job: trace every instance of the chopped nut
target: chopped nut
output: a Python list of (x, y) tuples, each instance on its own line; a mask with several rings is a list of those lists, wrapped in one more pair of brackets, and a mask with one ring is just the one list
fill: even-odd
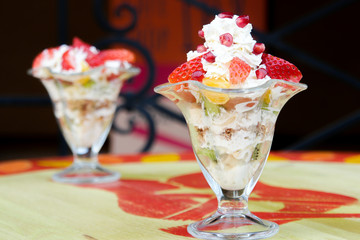
[(233, 132), (234, 134), (234, 129), (228, 128), (227, 128), (222, 135), (224, 136), (226, 140), (230, 140), (232, 136)]
[(199, 137), (203, 138), (205, 133), (208, 129), (208, 128), (203, 129), (201, 128), (196, 128), (197, 132)]

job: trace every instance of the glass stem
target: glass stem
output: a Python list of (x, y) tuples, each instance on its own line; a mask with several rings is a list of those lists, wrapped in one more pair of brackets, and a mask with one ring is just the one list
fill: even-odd
[(75, 148), (73, 152), (74, 152), (74, 163), (77, 164), (97, 164), (98, 162), (98, 153), (93, 151), (91, 147), (77, 147), (79, 148)]
[(218, 212), (222, 214), (239, 214), (243, 213), (244, 214), (249, 213), (248, 206), (248, 197), (243, 194), (243, 191), (235, 190), (222, 190), (222, 195), (218, 200)]

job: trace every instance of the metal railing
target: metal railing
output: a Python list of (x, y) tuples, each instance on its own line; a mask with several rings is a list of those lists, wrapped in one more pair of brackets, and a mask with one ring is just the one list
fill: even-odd
[[(167, 109), (158, 102), (160, 95), (155, 95), (147, 94), (152, 86), (155, 76), (155, 63), (150, 52), (139, 42), (126, 38), (126, 34), (131, 30), (136, 28), (137, 20), (137, 12), (135, 8), (128, 4), (120, 4), (115, 10), (113, 14), (119, 15), (124, 11), (130, 13), (132, 18), (129, 24), (121, 28), (114, 27), (108, 20), (107, 16), (102, 10), (105, 2), (101, 0), (93, 0), (94, 17), (102, 29), (106, 30), (109, 34), (93, 44), (100, 49), (105, 48), (114, 43), (121, 43), (136, 49), (143, 57), (149, 70), (142, 87), (134, 92), (127, 92), (121, 93), (122, 103), (117, 109), (116, 115), (123, 111), (137, 111), (147, 122), (149, 134), (146, 143), (139, 151), (144, 152), (150, 150), (156, 136), (156, 131), (154, 122), (148, 110), (149, 106), (175, 121), (185, 122), (182, 116)], [(253, 32), (259, 40), (269, 46), (290, 54), (301, 62), (319, 70), (360, 90), (360, 79), (350, 75), (343, 71), (320, 60), (301, 50), (287, 44), (283, 39), (287, 36), (330, 14), (334, 14), (341, 9), (350, 6), (358, 0), (338, 0), (315, 11), (281, 28), (271, 32), (265, 33), (255, 29)], [(352, 113), (330, 123), (326, 126), (310, 134), (299, 141), (292, 144), (285, 149), (289, 150), (297, 150), (306, 149), (317, 143), (322, 141), (360, 122), (360, 108)], [(0, 97), (0, 105), (10, 106), (29, 105), (43, 106), (44, 105), (50, 105), (50, 99), (43, 97), (34, 97), (30, 98), (20, 97)], [(67, 41), (68, 37), (68, 31), (67, 27), (68, 19), (68, 0), (58, 0), (58, 8), (59, 12), (58, 17), (59, 44)], [(184, 4), (198, 8), (211, 15), (218, 14), (221, 10), (208, 6), (205, 1), (189, 0), (182, 0)], [(132, 132), (135, 123), (130, 118), (127, 130), (114, 124), (113, 129), (121, 134), (128, 134)], [(273, 1), (269, 1), (270, 6)], [(136, 77), (133, 81), (137, 81)]]

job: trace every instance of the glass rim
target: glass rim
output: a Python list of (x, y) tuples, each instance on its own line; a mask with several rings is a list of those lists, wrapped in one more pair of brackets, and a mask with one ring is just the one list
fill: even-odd
[(198, 87), (203, 90), (207, 90), (215, 92), (226, 93), (242, 93), (251, 92), (268, 89), (270, 87), (274, 84), (277, 83), (282, 83), (290, 86), (295, 87), (301, 90), (306, 90), (308, 86), (306, 84), (300, 83), (296, 83), (284, 80), (278, 79), (271, 79), (260, 85), (254, 87), (240, 88), (221, 88), (208, 86), (204, 84), (201, 82), (195, 80), (191, 80), (183, 81), (175, 83), (164, 83), (155, 87), (154, 90), (156, 93), (160, 93), (162, 89), (169, 88), (179, 85), (186, 84), (192, 84)]
[(89, 75), (94, 73), (103, 69), (106, 69), (120, 71), (130, 73), (132, 73), (134, 76), (140, 73), (140, 68), (136, 67), (132, 65), (131, 66), (126, 68), (122, 66), (118, 67), (109, 67), (102, 65), (103, 66), (95, 67), (83, 72), (55, 72), (49, 67), (42, 67), (32, 68), (28, 69), (27, 74), (36, 77), (33, 73), (34, 73), (34, 71), (43, 69), (48, 71), (51, 75), (55, 76), (74, 77), (79, 77)]

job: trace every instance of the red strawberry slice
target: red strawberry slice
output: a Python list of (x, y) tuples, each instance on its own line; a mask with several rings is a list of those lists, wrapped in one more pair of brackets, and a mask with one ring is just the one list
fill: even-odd
[(43, 50), (42, 52), (37, 55), (33, 61), (32, 68), (36, 68), (41, 67), (41, 65), (42, 61), (46, 58), (48, 58), (48, 59), (53, 57), (54, 53), (59, 47), (53, 47), (55, 48), (51, 48)]
[(203, 66), (201, 62), (202, 55), (184, 63), (178, 67), (169, 75), (168, 80), (170, 83), (174, 83), (189, 80), (195, 80), (200, 81), (203, 79), (205, 72), (203, 69)]
[(302, 76), (301, 72), (300, 72), (296, 66), (289, 62), (283, 59), (273, 56), (269, 54), (263, 54), (262, 57), (262, 63), (266, 65), (268, 75), (273, 79), (279, 79), (297, 83), (301, 80)]
[(105, 61), (108, 60), (116, 60), (125, 61), (133, 63), (135, 61), (135, 57), (134, 53), (126, 49), (107, 49), (109, 50), (104, 50), (99, 53), (99, 54)]
[(41, 63), (44, 58), (44, 51), (41, 52), (41, 53), (37, 55), (33, 61), (32, 66), (33, 69), (39, 67), (41, 67)]
[(250, 73), (251, 69), (251, 67), (246, 63), (237, 57), (234, 57), (231, 61), (229, 68), (230, 78), (230, 80), (229, 78), (231, 84), (238, 84), (244, 82)]
[(77, 37), (75, 37), (73, 38), (72, 47), (82, 48), (87, 49), (91, 47), (91, 45), (87, 43), (86, 43), (79, 38)]
[(63, 54), (62, 59), (62, 68), (65, 70), (70, 70), (75, 69), (75, 63), (76, 65), (75, 57), (69, 53), (73, 49), (70, 49), (68, 50)]
[(72, 48), (79, 48), (84, 50), (82, 51), (85, 51), (87, 55), (86, 60), (87, 61), (95, 57), (95, 55), (97, 54), (90, 50), (91, 46), (91, 45), (83, 41), (79, 38), (78, 37), (74, 37), (73, 39)]
[(104, 60), (100, 57), (97, 55), (99, 54), (95, 55), (89, 58), (86, 58), (86, 62), (88, 63), (90, 67), (96, 67), (101, 65), (104, 64)]
[(134, 53), (126, 49), (107, 49), (109, 50), (104, 50), (100, 51), (100, 53), (90, 58), (85, 59), (91, 67), (94, 67), (102, 65), (106, 62), (105, 61), (111, 60), (115, 60), (126, 61), (131, 63), (135, 62), (135, 57)]

